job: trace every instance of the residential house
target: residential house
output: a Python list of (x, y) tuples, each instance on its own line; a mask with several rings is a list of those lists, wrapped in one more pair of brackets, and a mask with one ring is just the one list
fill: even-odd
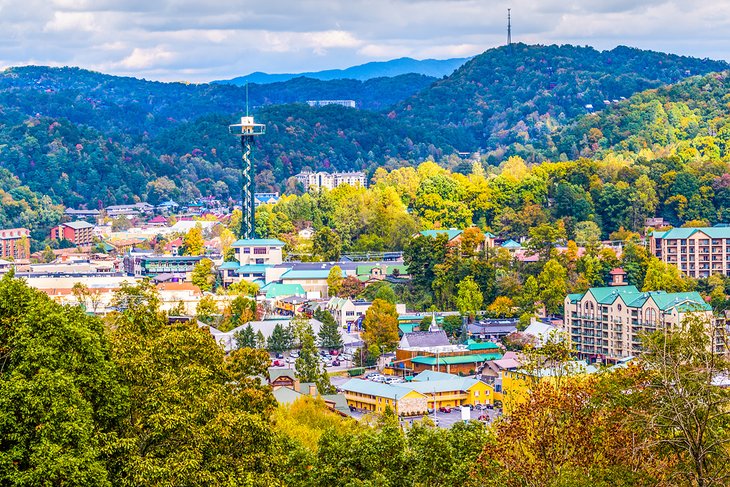
[(372, 304), (372, 302), (360, 300), (352, 300), (348, 298), (340, 298), (335, 296), (330, 298), (325, 307), (326, 310), (330, 312), (340, 327), (347, 328), (353, 324), (357, 319), (365, 314)]

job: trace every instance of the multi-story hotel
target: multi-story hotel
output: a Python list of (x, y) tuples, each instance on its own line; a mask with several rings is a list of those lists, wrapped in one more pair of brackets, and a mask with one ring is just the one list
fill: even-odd
[(582, 294), (569, 294), (565, 300), (565, 331), (570, 334), (572, 342), (580, 357), (592, 360), (616, 361), (639, 354), (642, 350), (641, 334), (663, 328), (669, 328), (679, 325), (688, 313), (697, 313), (716, 331), (714, 348), (718, 352), (724, 352), (721, 327), (715, 330), (715, 322), (711, 308), (697, 292), (669, 293), (661, 291), (641, 292), (633, 285), (592, 288)]
[(727, 276), (730, 275), (730, 227), (702, 227), (698, 228), (675, 228), (662, 232), (653, 232), (650, 238), (650, 251), (663, 262), (675, 265), (686, 275), (693, 278), (706, 278), (713, 274), (719, 273)]
[(30, 254), (30, 231), (24, 228), (0, 229), (0, 258), (27, 259)]
[(333, 173), (321, 172), (302, 172), (295, 176), (298, 182), (302, 184), (306, 191), (311, 187), (333, 189), (341, 185), (346, 184), (354, 187), (357, 186), (367, 187), (367, 178), (364, 172), (337, 172)]

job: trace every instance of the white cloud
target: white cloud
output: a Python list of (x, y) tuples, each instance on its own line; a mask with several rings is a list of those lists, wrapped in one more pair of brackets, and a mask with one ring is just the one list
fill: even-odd
[(278, 0), (258, 3), (235, 0), (0, 0), (0, 57), (6, 65), (36, 64), (73, 65), (119, 74), (167, 80), (189, 77), (194, 81), (226, 78), (254, 71), (292, 72), (345, 67), (365, 62), (400, 57), (435, 58), (472, 56), (504, 42), (506, 31), (506, 8), (512, 8), (513, 39), (532, 43), (572, 43), (607, 48), (621, 44), (705, 57), (728, 57), (723, 48), (730, 35), (730, 2), (723, 0), (350, 0)]

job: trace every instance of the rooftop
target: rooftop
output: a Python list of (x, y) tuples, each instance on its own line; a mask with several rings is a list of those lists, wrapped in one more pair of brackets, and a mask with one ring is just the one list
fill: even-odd
[(286, 244), (280, 240), (276, 239), (240, 239), (233, 243), (231, 247), (242, 247), (257, 246), (282, 247)]

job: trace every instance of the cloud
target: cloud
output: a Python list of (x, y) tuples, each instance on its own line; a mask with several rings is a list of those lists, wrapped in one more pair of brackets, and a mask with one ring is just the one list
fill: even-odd
[(726, 58), (723, 47), (730, 36), (730, 2), (715, 0), (448, 0), (280, 0), (265, 2), (223, 0), (0, 0), (0, 64), (5, 65), (39, 64), (79, 66), (105, 72), (156, 79), (202, 81), (232, 77), (254, 71), (292, 72), (345, 67), (365, 62), (399, 57), (436, 58), (471, 56), (504, 43), (506, 36), (506, 8), (512, 8), (513, 39), (530, 43), (570, 43), (608, 48), (621, 44), (703, 57)]

